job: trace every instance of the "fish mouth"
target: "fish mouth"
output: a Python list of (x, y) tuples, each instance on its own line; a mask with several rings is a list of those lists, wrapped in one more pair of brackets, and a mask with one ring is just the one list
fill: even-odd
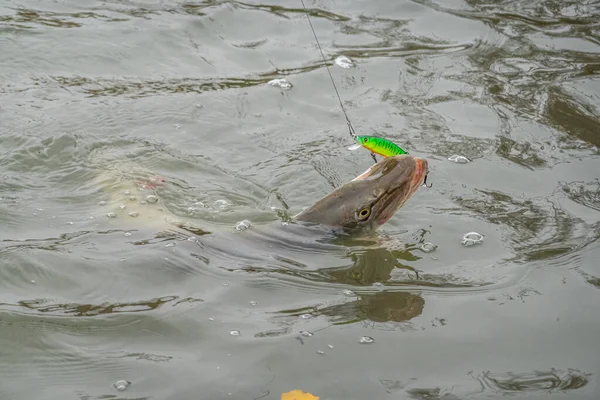
[(366, 171), (352, 179), (352, 181), (363, 180), (367, 177), (371, 170), (372, 170), (373, 166), (370, 166)]
[[(427, 175), (428, 171), (428, 163), (426, 159), (417, 157), (413, 157), (416, 165), (413, 173), (411, 182), (410, 186), (413, 192), (424, 183), (424, 180)], [(366, 171), (356, 177), (351, 181), (364, 180), (370, 177), (373, 169), (377, 164), (370, 166)]]
[(412, 178), (411, 183), (411, 189), (413, 189), (411, 195), (415, 191), (423, 184), (426, 177), (428, 173), (428, 164), (427, 160), (422, 158), (414, 157), (416, 165), (415, 171)]
[(402, 189), (402, 186), (395, 188), (386, 194), (387, 199), (384, 203), (381, 213), (376, 220), (376, 224), (380, 226), (386, 223), (414, 194), (423, 183), (428, 171), (428, 164), (425, 159), (414, 157), (415, 163), (415, 169), (412, 174), (410, 182), (407, 186), (404, 186), (405, 190)]

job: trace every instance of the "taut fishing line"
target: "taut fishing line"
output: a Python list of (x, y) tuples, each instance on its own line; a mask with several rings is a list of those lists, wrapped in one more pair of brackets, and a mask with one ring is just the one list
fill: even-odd
[[(331, 80), (334, 89), (338, 99), (341, 108), (345, 117), (350, 134), (353, 139), (356, 140), (356, 134), (354, 129), (344, 107), (338, 90), (326, 60), (319, 41), (314, 28), (310, 19), (308, 11), (305, 5), (303, 0), (300, 0), (302, 4), (304, 11), (311, 29), (324, 63)], [(427, 183), (427, 179), (428, 171), (425, 176), (423, 185), (429, 188), (431, 187), (431, 183), (428, 187)], [(371, 155), (375, 163), (378, 163), (375, 154), (371, 151)]]
[[(354, 139), (356, 139), (356, 134), (354, 129), (344, 107), (333, 77), (329, 68), (317, 36), (309, 16), (309, 14), (303, 0), (300, 0), (302, 4), (304, 11), (313, 34), (315, 39), (324, 63), (330, 77), (332, 83), (340, 105), (346, 120), (350, 135)], [(370, 153), (373, 159), (377, 164), (377, 159), (373, 153)]]

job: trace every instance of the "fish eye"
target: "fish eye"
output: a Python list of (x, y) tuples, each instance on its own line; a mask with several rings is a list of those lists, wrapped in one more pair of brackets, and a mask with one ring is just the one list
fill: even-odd
[(358, 219), (360, 220), (364, 220), (368, 218), (371, 212), (370, 208), (366, 207), (362, 209), (361, 209), (358, 214)]
[(365, 137), (364, 139), (363, 137), (363, 142), (365, 142), (365, 144), (368, 140), (369, 139)]

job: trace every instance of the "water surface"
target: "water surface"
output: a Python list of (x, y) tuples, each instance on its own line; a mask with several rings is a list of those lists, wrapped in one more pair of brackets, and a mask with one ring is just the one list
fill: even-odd
[[(599, 397), (600, 269), (600, 3), (592, 1), (305, 1), (326, 58), (323, 62), (299, 0), (268, 3), (225, 1), (59, 1), (5, 0), (0, 7), (0, 344), (0, 399), (279, 399), (282, 393), (301, 388), (325, 399), (466, 399), (515, 398), (594, 399)], [(356, 132), (384, 136), (429, 162), (431, 189), (422, 188), (374, 237), (359, 241), (332, 240), (268, 230), (367, 169), (373, 163), (366, 150), (348, 151), (351, 140), (325, 65), (329, 66)], [(461, 246), (462, 236), (473, 230), (485, 236), (482, 244)], [(347, 70), (333, 63), (342, 54), (356, 64)], [(293, 86), (286, 91), (267, 83), (282, 77)], [(251, 220), (252, 228), (239, 233), (233, 228), (241, 220)], [(163, 216), (189, 222), (183, 227), (163, 223)], [(472, 160), (464, 165), (447, 161), (454, 154)], [(131, 382), (124, 392), (113, 386), (119, 379)], [(422, 251), (427, 241), (437, 246), (433, 252)], [(358, 343), (365, 336), (375, 339), (371, 344)]]

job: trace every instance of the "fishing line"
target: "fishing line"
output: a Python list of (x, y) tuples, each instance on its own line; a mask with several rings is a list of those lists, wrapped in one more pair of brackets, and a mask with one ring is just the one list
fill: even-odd
[[(354, 129), (344, 107), (339, 93), (323, 52), (321, 46), (309, 16), (309, 14), (303, 0), (300, 0), (302, 4), (303, 8), (309, 24), (318, 47), (324, 63), (330, 77), (332, 83), (340, 105), (346, 120), (350, 135), (356, 141), (356, 134)], [(371, 152), (371, 155), (376, 164), (377, 160), (374, 153)]]
[[(345, 117), (350, 134), (353, 139), (356, 140), (356, 134), (354, 129), (344, 107), (338, 90), (326, 60), (322, 49), (314, 28), (311, 21), (308, 11), (305, 5), (303, 0), (300, 0), (312, 32), (323, 60), (331, 81), (339, 102), (341, 108)], [(428, 188), (431, 188), (432, 184), (427, 185), (427, 181), (428, 171), (425, 175), (423, 185)], [(371, 155), (375, 163), (377, 163), (377, 159), (374, 153), (371, 151)]]

